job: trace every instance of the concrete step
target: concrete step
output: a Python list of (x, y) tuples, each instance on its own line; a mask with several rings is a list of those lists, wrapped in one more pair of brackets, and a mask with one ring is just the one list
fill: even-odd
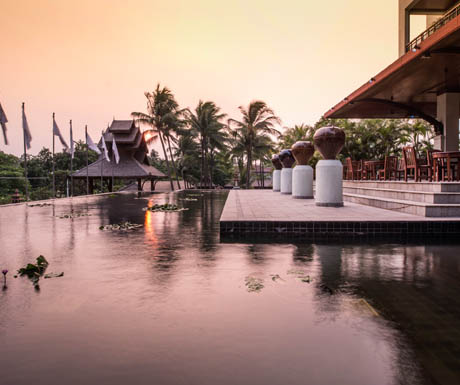
[(460, 204), (460, 193), (456, 192), (437, 192), (415, 191), (404, 190), (384, 188), (380, 187), (380, 188), (358, 185), (356, 186), (344, 186), (343, 191), (346, 193), (392, 199), (435, 204)]
[(437, 193), (446, 192), (454, 193), (456, 192), (460, 193), (460, 182), (420, 182), (388, 181), (355, 181), (343, 180), (343, 187), (354, 187), (359, 186), (371, 188), (387, 189), (411, 191), (432, 192), (439, 192)]
[(348, 193), (344, 192), (343, 196), (345, 201), (366, 205), (399, 212), (428, 217), (460, 217), (460, 204), (436, 204), (406, 200), (394, 199), (372, 196)]

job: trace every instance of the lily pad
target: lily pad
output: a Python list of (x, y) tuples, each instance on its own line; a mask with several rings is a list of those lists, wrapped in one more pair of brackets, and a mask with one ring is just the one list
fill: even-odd
[(141, 224), (135, 224), (128, 221), (124, 222), (123, 222), (116, 224), (103, 225), (98, 228), (101, 230), (112, 230), (125, 231), (134, 230), (143, 227), (143, 225)]
[(264, 287), (263, 280), (255, 277), (249, 276), (245, 278), (245, 283), (248, 292), (260, 292)]
[(44, 273), (49, 264), (43, 255), (40, 255), (36, 260), (36, 264), (28, 263), (25, 267), (18, 269), (18, 276), (22, 276), (26, 275), (32, 282), (35, 288), (35, 289), (39, 290), (39, 279)]
[(49, 273), (44, 275), (45, 280), (46, 279), (53, 278), (62, 277), (64, 276), (64, 272), (60, 272), (62, 273)]
[(156, 204), (150, 207), (144, 208), (144, 211), (162, 212), (177, 212), (189, 210), (188, 208), (183, 208), (176, 206), (178, 205), (172, 204), (167, 203), (165, 204), (161, 204), (163, 205)]

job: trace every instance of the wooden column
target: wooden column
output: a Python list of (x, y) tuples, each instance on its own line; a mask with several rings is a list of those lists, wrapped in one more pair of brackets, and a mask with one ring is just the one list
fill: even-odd
[(150, 180), (151, 186), (151, 191), (154, 191), (155, 190), (155, 186), (154, 179), (152, 179)]
[(139, 177), (139, 179), (137, 179), (138, 185), (138, 190), (139, 192), (142, 191), (142, 181)]
[(93, 178), (89, 179), (89, 194), (91, 194), (91, 196), (94, 192), (94, 187)]

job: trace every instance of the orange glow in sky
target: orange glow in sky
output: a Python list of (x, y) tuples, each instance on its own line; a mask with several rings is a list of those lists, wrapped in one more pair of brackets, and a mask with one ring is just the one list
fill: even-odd
[(239, 119), (238, 106), (247, 104), (253, 99), (262, 99), (272, 107), (286, 126), (303, 123), (314, 124), (322, 114), (397, 58), (397, 0), (284, 0), (181, 0), (170, 1), (146, 0), (2, 0), (0, 30), (2, 53), (0, 76), (0, 100), (9, 120), (8, 133), (11, 145), (0, 144), (0, 150), (17, 154), (22, 153), (21, 102), (26, 102), (26, 112), (33, 138), (31, 153), (35, 154), (44, 146), (50, 147), (52, 138), (52, 113), (56, 112), (56, 121), (67, 138), (69, 118), (73, 120), (74, 138), (84, 139), (84, 124), (95, 142), (102, 131), (113, 118), (128, 119), (132, 111), (145, 111), (146, 103), (144, 92), (153, 90), (158, 82), (172, 90), (182, 108), (194, 108), (200, 99), (214, 101), (229, 116)]

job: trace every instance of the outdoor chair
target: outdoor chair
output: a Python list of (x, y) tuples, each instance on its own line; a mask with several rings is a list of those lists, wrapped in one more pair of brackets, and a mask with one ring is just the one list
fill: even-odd
[(397, 164), (397, 168), (395, 174), (396, 179), (400, 181), (403, 176), (405, 171), (405, 167), (404, 158), (399, 158)]
[(361, 161), (353, 161), (349, 156), (347, 159), (346, 157), (347, 178), (349, 180), (359, 180), (363, 179), (364, 174), (363, 171), (363, 162)]
[(397, 178), (398, 158), (395, 156), (385, 156), (384, 165), (384, 169), (378, 170), (378, 179), (381, 180), (390, 180), (395, 179)]
[(416, 182), (421, 181), (422, 177), (424, 177), (428, 180), (432, 181), (432, 168), (427, 164), (423, 164), (417, 155), (415, 148), (412, 146), (404, 146), (403, 149), (403, 155), (405, 168), (404, 169), (404, 180), (407, 182), (409, 174), (413, 174), (414, 180)]

